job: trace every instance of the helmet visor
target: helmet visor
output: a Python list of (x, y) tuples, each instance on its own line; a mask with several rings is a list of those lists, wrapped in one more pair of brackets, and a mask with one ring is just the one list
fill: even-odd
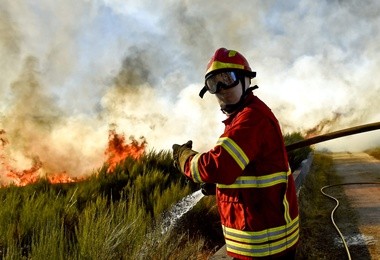
[(233, 71), (230, 71), (226, 72), (222, 72), (214, 75), (206, 79), (205, 84), (206, 87), (208, 91), (212, 94), (214, 94), (218, 92), (222, 89), (226, 89), (231, 88), (235, 86), (239, 83), (238, 75), (234, 72)]

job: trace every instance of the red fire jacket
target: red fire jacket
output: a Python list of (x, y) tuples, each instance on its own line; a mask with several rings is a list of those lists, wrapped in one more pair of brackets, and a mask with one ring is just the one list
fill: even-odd
[(242, 259), (248, 259), (282, 255), (295, 248), (298, 242), (299, 234), (299, 225), (298, 208), (294, 180), (289, 169), (285, 147), (280, 127), (277, 120), (269, 108), (257, 97), (250, 93), (246, 99), (244, 107), (230, 116), (224, 121), (225, 129), (214, 148), (208, 152), (193, 155), (186, 161), (184, 174), (195, 182), (217, 183), (216, 196), (228, 255)]

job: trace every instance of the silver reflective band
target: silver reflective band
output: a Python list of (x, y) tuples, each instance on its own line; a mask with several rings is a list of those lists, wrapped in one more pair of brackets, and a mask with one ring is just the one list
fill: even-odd
[(192, 158), (190, 165), (191, 174), (194, 182), (197, 183), (203, 182), (202, 181), (199, 171), (198, 166), (198, 161), (200, 157), (203, 154), (199, 153)]
[(242, 255), (258, 257), (273, 255), (281, 252), (291, 247), (296, 244), (299, 238), (299, 218), (298, 216), (285, 225), (264, 230), (258, 231), (244, 231), (226, 227), (222, 225), (224, 235), (227, 247), (227, 251)]
[(238, 177), (234, 183), (229, 185), (225, 184), (217, 184), (218, 189), (219, 188), (264, 188), (268, 187), (273, 186), (280, 183), (287, 183), (288, 179), (288, 176), (292, 174), (291, 173), (290, 169), (288, 172), (279, 172), (267, 175), (261, 176), (242, 176)]
[(288, 223), (282, 226), (272, 228), (264, 230), (258, 231), (244, 231), (231, 228), (222, 225), (223, 231), (225, 238), (233, 240), (237, 242), (250, 243), (255, 243), (259, 244), (275, 240), (281, 239), (287, 236), (292, 233), (299, 228), (299, 216), (292, 220)]
[(227, 251), (242, 255), (256, 257), (261, 257), (273, 255), (284, 251), (289, 248), (290, 248), (296, 244), (299, 238), (299, 234), (298, 230), (288, 237), (276, 242), (264, 245), (257, 245), (237, 243), (226, 239)]
[(249, 163), (249, 159), (242, 149), (238, 146), (238, 144), (231, 139), (227, 137), (223, 137), (218, 140), (218, 141), (216, 145), (219, 145), (223, 147), (231, 156), (239, 166), (243, 171), (245, 168)]

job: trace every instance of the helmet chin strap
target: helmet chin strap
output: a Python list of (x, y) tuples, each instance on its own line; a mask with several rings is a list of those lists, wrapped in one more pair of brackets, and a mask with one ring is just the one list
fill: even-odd
[(222, 112), (226, 114), (230, 114), (237, 110), (239, 108), (240, 108), (243, 103), (245, 98), (249, 93), (258, 88), (258, 86), (257, 85), (251, 86), (246, 89), (245, 88), (245, 80), (243, 75), (242, 77), (241, 75), (240, 80), (242, 87), (242, 94), (240, 99), (237, 103), (233, 104), (228, 104), (221, 108)]

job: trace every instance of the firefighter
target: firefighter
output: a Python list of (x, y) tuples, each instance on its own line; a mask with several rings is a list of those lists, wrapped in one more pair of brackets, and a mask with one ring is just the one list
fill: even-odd
[(226, 244), (227, 254), (237, 259), (294, 259), (299, 237), (299, 214), (294, 180), (289, 167), (282, 134), (278, 121), (268, 106), (251, 92), (258, 86), (250, 87), (251, 79), (257, 76), (243, 55), (236, 51), (219, 48), (214, 54), (208, 64), (205, 76), (205, 87), (199, 92), (200, 98), (208, 92), (215, 95), (222, 111), (228, 116), (224, 119), (225, 130), (211, 150), (201, 153), (192, 150), (192, 140), (182, 145), (173, 144), (173, 158), (181, 172), (194, 182), (204, 184), (214, 184), (218, 208)]

